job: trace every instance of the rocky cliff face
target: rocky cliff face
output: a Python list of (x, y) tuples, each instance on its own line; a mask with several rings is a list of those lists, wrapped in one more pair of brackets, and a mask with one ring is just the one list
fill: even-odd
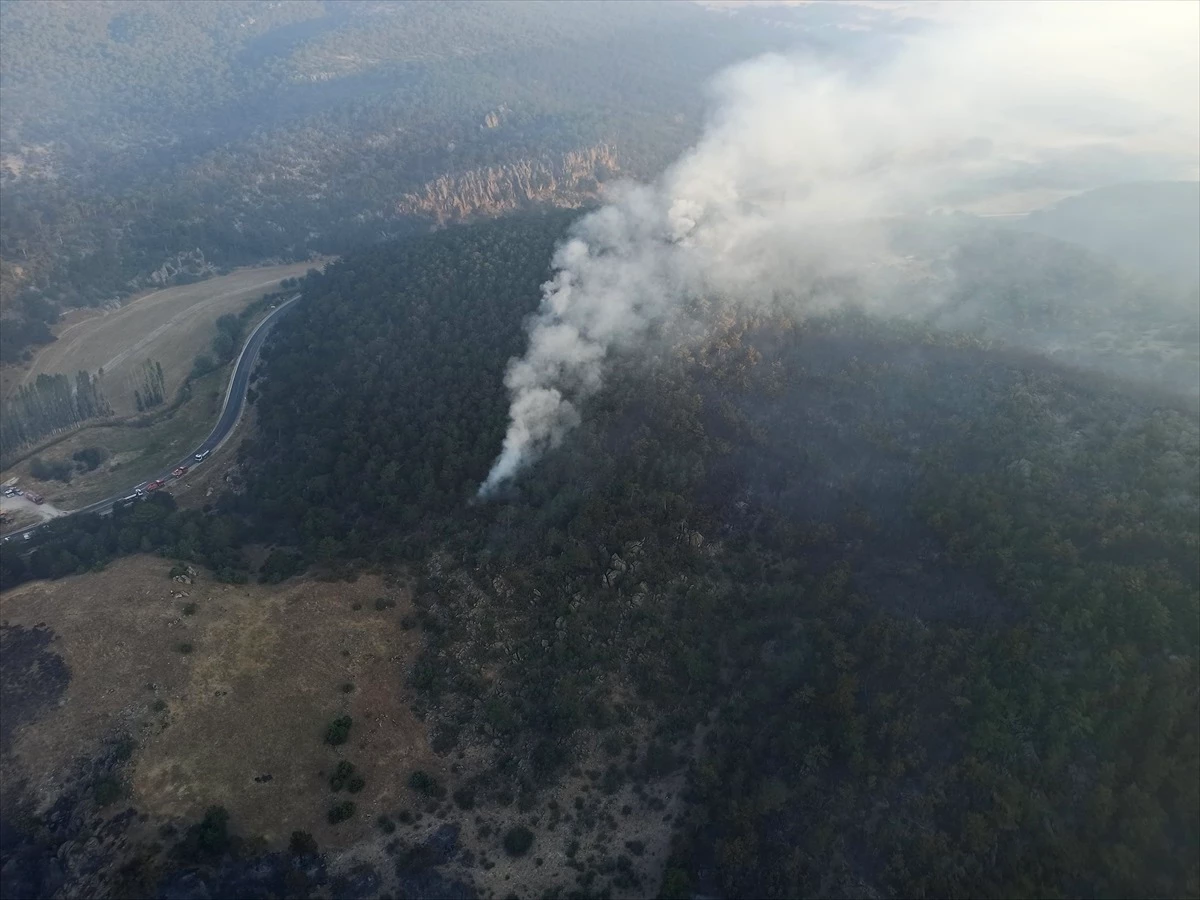
[(139, 286), (143, 285), (160, 287), (175, 283), (180, 275), (189, 276), (197, 281), (207, 275), (216, 274), (216, 267), (206, 259), (204, 253), (199, 247), (191, 251), (181, 252), (164, 261), (158, 269), (146, 276), (135, 279), (130, 283)]
[(419, 191), (404, 195), (397, 205), (397, 213), (404, 215), (422, 215), (432, 217), (438, 224), (500, 214), (537, 205), (564, 207), (578, 206), (597, 196), (600, 184), (618, 172), (619, 168), (613, 149), (605, 144), (568, 152), (557, 159), (536, 159), (442, 176), (426, 184)]

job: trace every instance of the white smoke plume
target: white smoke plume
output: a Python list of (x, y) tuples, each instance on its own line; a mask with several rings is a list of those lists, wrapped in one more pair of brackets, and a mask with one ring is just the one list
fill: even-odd
[(601, 387), (610, 351), (632, 346), (691, 294), (709, 291), (754, 302), (770, 301), (816, 271), (832, 275), (861, 271), (882, 249), (869, 223), (891, 216), (953, 206), (1034, 176), (1082, 189), (1130, 177), (1195, 178), (1200, 164), (1200, 3), (1008, 3), (997, 4), (954, 4), (951, 20), (917, 34), (894, 57), (863, 72), (836, 71), (802, 58), (766, 56), (725, 71), (712, 84), (713, 111), (701, 141), (651, 185), (621, 184), (610, 192), (606, 206), (580, 220), (552, 259), (558, 274), (546, 284), (524, 357), (511, 363), (505, 379), (513, 400), (503, 449), (478, 493), (485, 495), (561, 441), (580, 420), (579, 403)]

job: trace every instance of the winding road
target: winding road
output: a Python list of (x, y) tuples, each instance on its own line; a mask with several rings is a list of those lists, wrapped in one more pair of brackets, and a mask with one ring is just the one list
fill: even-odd
[[(259, 323), (247, 339), (235, 364), (218, 421), (206, 439), (188, 455), (151, 480), (171, 480), (171, 471), (182, 466), (194, 467), (204, 462), (195, 460), (197, 455), (210, 453), (219, 447), (233, 432), (243, 412), (251, 373), (258, 359), (259, 353), (271, 328), (301, 297), (297, 294), (282, 303)], [(138, 487), (144, 486), (148, 482), (142, 482), (119, 494), (66, 513), (70, 515), (86, 513), (110, 514), (115, 503), (131, 499)], [(4, 536), (2, 540), (4, 544), (20, 541), (27, 541), (40, 529), (46, 527), (45, 522)]]

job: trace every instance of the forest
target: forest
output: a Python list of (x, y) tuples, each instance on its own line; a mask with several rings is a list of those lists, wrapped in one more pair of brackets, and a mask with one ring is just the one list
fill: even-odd
[[(581, 734), (643, 717), (658, 746), (678, 750), (701, 721), (717, 722), (691, 764), (696, 816), (671, 873), (671, 891), (758, 896), (877, 892), (883, 896), (1193, 893), (1198, 871), (1186, 849), (1197, 841), (1197, 509), (1200, 444), (1194, 407), (1185, 397), (1143, 391), (975, 336), (911, 321), (883, 323), (848, 310), (828, 318), (755, 318), (717, 304), (702, 340), (678, 338), (650, 361), (629, 359), (590, 409), (582, 431), (497, 503), (467, 504), (497, 447), (506, 407), (498, 373), (521, 339), (513, 325), (533, 303), (539, 246), (554, 240), (554, 220), (441, 235), (333, 267), (305, 292), (310, 315), (291, 320), (272, 349), (246, 502), (266, 514), (277, 537), (317, 563), (357, 556), (419, 560), (441, 549), (465, 561), (431, 576), (423, 601), (429, 650), (412, 675), (446, 736), (499, 733), (521, 791), (552, 780)], [(1067, 301), (1047, 289), (1050, 320), (1073, 320)], [(694, 881), (715, 868), (716, 886)]]
[[(686, 318), (704, 329), (665, 327), (651, 350), (614, 359), (608, 385), (586, 405), (583, 425), (535, 467), (488, 502), (473, 502), (508, 424), (503, 367), (524, 348), (523, 319), (536, 308), (551, 252), (572, 218), (567, 212), (447, 229), (354, 252), (305, 280), (298, 311), (281, 322), (264, 351), (266, 376), (255, 382), (257, 431), (238, 451), (243, 484), (201, 511), (176, 511), (165, 497), (101, 518), (54, 523), (29, 558), (4, 554), (5, 583), (84, 570), (124, 552), (150, 551), (211, 566), (221, 578), (279, 580), (308, 568), (337, 577), (364, 565), (404, 566), (416, 575), (421, 655), (406, 676), (441, 754), (471, 746), (486, 761), (467, 773), (473, 804), (532, 803), (567, 773), (582, 745), (613, 748), (601, 788), (687, 775), (687, 805), (659, 893), (665, 896), (1174, 896), (1200, 893), (1200, 794), (1195, 774), (1200, 763), (1200, 421), (1187, 393), (1115, 377), (1095, 354), (1057, 360), (1016, 337), (1053, 325), (1078, 343), (1112, 318), (1088, 319), (1088, 300), (1107, 291), (1103, 277), (1066, 291), (1055, 274), (1104, 266), (1051, 241), (1030, 246), (993, 233), (985, 262), (961, 247), (959, 264), (1011, 340), (943, 313), (878, 319), (850, 306), (816, 316), (796, 306), (752, 313), (720, 297), (695, 298)], [(581, 897), (628, 887), (619, 869), (573, 889)], [(252, 542), (272, 549), (254, 572), (238, 548)], [(1105, 309), (1119, 309), (1137, 293), (1113, 292)]]

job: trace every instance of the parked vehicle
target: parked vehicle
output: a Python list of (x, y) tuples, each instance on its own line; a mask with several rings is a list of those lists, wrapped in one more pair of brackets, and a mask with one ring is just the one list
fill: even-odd
[(165, 485), (165, 481), (161, 480), (155, 480), (148, 483), (145, 489), (148, 493), (159, 489)]
[(45, 502), (44, 497), (32, 491), (25, 491), (25, 498), (36, 504), (40, 505)]

